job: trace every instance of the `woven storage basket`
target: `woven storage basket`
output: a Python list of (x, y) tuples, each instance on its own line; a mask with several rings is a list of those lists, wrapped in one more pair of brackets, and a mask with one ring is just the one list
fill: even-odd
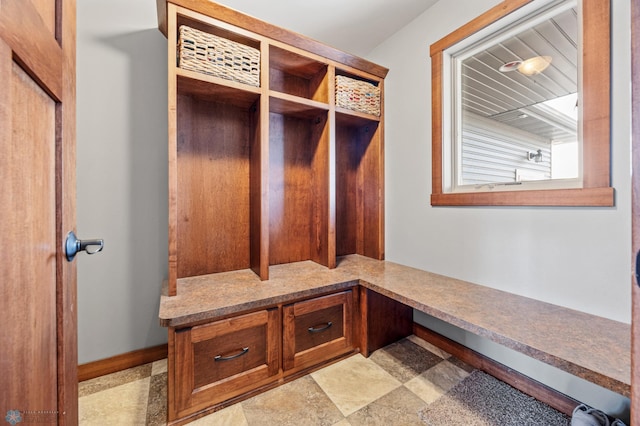
[(260, 64), (260, 50), (183, 25), (179, 29), (179, 41), (178, 45), (179, 67), (185, 69), (198, 72), (255, 86), (259, 86)]
[(370, 83), (338, 75), (336, 78), (336, 105), (345, 108), (370, 114), (380, 116), (380, 88)]

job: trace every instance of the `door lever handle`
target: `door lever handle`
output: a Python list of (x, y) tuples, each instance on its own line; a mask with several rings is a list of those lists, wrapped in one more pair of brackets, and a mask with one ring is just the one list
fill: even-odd
[(94, 239), (82, 240), (78, 239), (73, 231), (69, 231), (65, 244), (66, 258), (70, 263), (74, 258), (77, 253), (83, 251), (90, 255), (100, 252), (104, 247), (104, 243), (103, 239)]
[(640, 251), (637, 252), (636, 256), (635, 269), (636, 283), (639, 287), (640, 285)]

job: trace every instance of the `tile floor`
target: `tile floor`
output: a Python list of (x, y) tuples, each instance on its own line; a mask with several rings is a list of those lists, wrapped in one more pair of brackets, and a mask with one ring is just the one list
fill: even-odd
[[(197, 420), (191, 425), (334, 425), (338, 426), (375, 425), (403, 425), (422, 424), (418, 416), (418, 411), (441, 396), (470, 373), (472, 368), (419, 338), (411, 336), (375, 352), (367, 359), (358, 354), (274, 389)], [(166, 420), (166, 359), (157, 362), (79, 383), (80, 425), (164, 425)]]

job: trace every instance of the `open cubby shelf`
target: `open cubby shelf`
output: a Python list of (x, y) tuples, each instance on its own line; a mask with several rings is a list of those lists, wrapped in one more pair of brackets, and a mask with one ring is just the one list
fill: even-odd
[[(256, 49), (260, 49), (260, 36), (253, 37), (247, 36), (247, 32), (239, 28), (229, 29), (229, 26), (213, 18), (200, 14), (194, 12), (187, 9), (180, 8), (180, 10), (176, 15), (176, 30), (179, 30), (180, 26), (186, 25), (192, 28), (248, 46)], [(177, 45), (178, 39), (175, 40)]]
[(308, 260), (327, 265), (328, 249), (328, 175), (327, 158), (328, 146), (327, 113), (318, 114), (314, 117), (307, 118), (271, 112), (269, 116), (269, 248), (269, 264), (277, 264)]
[(230, 81), (188, 70), (176, 68), (177, 84), (177, 92), (183, 95), (189, 95), (204, 100), (208, 100), (226, 104), (238, 106), (242, 108), (248, 108), (254, 105), (260, 96), (260, 89), (244, 84)]
[(248, 268), (250, 264), (250, 204), (252, 141), (257, 136), (258, 110), (255, 105), (244, 108), (231, 103), (212, 102), (207, 96), (202, 98), (192, 95), (178, 95), (177, 100), (177, 186), (176, 190), (177, 224), (176, 234), (178, 254), (178, 277), (198, 275)]
[(329, 108), (328, 104), (323, 104), (315, 101), (275, 92), (271, 92), (269, 108), (269, 112), (293, 116), (308, 118), (314, 118), (318, 115), (326, 112)]
[[(250, 268), (264, 280), (269, 279), (269, 265), (309, 260), (331, 268), (336, 267), (336, 255), (359, 254), (377, 259), (384, 259), (383, 118), (335, 106), (335, 75), (343, 75), (382, 85), (382, 78), (283, 43), (171, 4), (176, 14), (168, 24), (186, 25), (260, 50), (261, 81), (259, 87), (180, 68), (178, 62), (169, 61), (169, 201), (169, 295), (177, 294), (177, 280), (184, 278)], [(177, 37), (169, 51), (177, 54)]]
[(374, 115), (348, 109), (336, 106), (335, 108), (336, 114), (336, 121), (338, 125), (353, 126), (366, 126), (372, 124), (376, 124), (380, 121), (380, 117)]
[(274, 46), (270, 46), (269, 51), (269, 85), (271, 90), (288, 94), (324, 103), (328, 103), (329, 99), (329, 84), (327, 76), (328, 67), (327, 64), (306, 56), (301, 55), (285, 49)]
[(382, 191), (383, 179), (382, 175), (383, 165), (381, 156), (382, 146), (379, 123), (373, 122), (355, 123), (348, 119), (348, 125), (336, 125), (336, 255), (359, 254), (378, 259), (382, 259), (384, 255), (383, 240), (383, 195)]

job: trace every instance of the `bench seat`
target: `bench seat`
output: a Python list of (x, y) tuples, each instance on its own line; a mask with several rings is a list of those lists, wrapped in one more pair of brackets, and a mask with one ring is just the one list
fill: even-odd
[(506, 292), (390, 262), (376, 260), (357, 255), (349, 255), (338, 259), (338, 268), (329, 269), (310, 261), (270, 266), (270, 280), (262, 281), (249, 269), (180, 279), (178, 283), (178, 296), (168, 297), (166, 287), (161, 298), (159, 314), (161, 325), (168, 327), (178, 327), (214, 319), (285, 302), (294, 298), (304, 298), (359, 285), (467, 331), (483, 337), (627, 397), (630, 397), (630, 352), (631, 326), (627, 324)]

